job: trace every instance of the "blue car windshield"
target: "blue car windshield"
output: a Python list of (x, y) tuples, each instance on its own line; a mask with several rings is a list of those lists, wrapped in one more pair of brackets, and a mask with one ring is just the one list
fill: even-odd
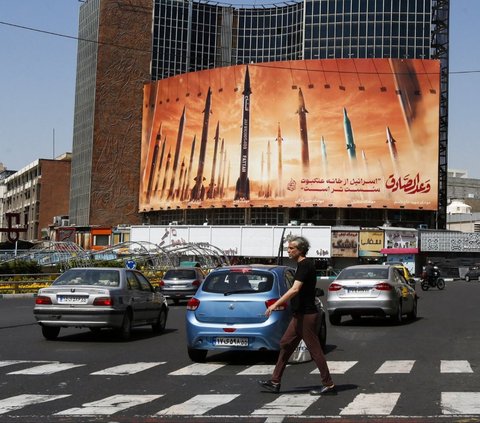
[(217, 293), (221, 293), (226, 295), (233, 294), (267, 292), (271, 290), (273, 285), (273, 276), (271, 273), (259, 271), (242, 272), (218, 271), (210, 273), (202, 286), (202, 290), (206, 292)]
[(105, 286), (119, 286), (120, 280), (120, 276), (118, 271), (113, 269), (70, 269), (63, 274), (53, 282), (53, 285), (59, 286), (60, 285), (82, 285)]

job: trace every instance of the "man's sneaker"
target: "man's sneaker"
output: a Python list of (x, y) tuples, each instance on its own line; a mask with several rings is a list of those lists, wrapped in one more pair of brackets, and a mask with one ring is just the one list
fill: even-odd
[(265, 381), (258, 381), (258, 382), (261, 386), (267, 390), (272, 392), (277, 393), (281, 390), (280, 389), (281, 384), (277, 382), (273, 382), (272, 380), (267, 380)]

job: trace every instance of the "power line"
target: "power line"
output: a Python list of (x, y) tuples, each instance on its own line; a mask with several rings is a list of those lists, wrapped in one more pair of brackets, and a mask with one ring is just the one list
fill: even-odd
[(3, 25), (17, 28), (39, 33), (56, 36), (64, 38), (93, 43), (96, 44), (131, 50), (150, 53), (150, 50), (146, 50), (133, 47), (129, 47), (127, 46), (93, 40), (67, 35), (49, 31), (43, 30), (11, 23), (2, 21), (0, 21), (0, 24)]
[[(149, 50), (142, 49), (111, 43), (94, 40), (86, 39), (74, 36), (67, 35), (35, 28), (2, 21), (0, 21), (0, 24), (3, 25), (21, 29), (44, 34), (51, 35), (63, 38), (72, 39), (72, 40), (81, 41), (107, 46), (125, 49), (135, 51), (143, 52), (148, 53), (152, 52)], [(449, 75), (466, 74), (471, 74), (480, 73), (480, 70), (462, 70), (460, 71), (449, 71)]]

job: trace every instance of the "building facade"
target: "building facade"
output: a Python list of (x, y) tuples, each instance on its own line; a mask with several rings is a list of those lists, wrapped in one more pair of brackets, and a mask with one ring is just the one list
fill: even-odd
[[(446, 207), (448, 103), (448, 0), (313, 0), (293, 1), (276, 5), (237, 7), (229, 4), (173, 0), (156, 0), (152, 1), (130, 0), (127, 5), (111, 0), (88, 0), (81, 6), (80, 23), (80, 39), (94, 39), (97, 43), (79, 42), (77, 82), (72, 169), (72, 190), (70, 200), (70, 218), (73, 224), (115, 225), (121, 223), (167, 224), (174, 221), (189, 224), (226, 224), (283, 225), (293, 221), (318, 225), (356, 225), (363, 226), (389, 224), (415, 227), (426, 222), (429, 227), (444, 228), (446, 223)], [(438, 172), (438, 211), (304, 207), (232, 208), (190, 210), (182, 209), (156, 211), (138, 210), (141, 115), (142, 105), (141, 84), (149, 80), (154, 81), (191, 72), (242, 64), (314, 59), (353, 59), (439, 59), (441, 64), (440, 79), (440, 114)]]
[[(68, 215), (70, 188), (71, 155), (67, 153), (55, 159), (38, 159), (4, 179), (5, 189), (3, 200), (3, 212), (19, 214), (19, 222), (13, 222), (15, 227), (21, 230), (18, 238), (23, 240), (32, 241), (40, 240), (48, 234), (48, 229), (56, 216)], [(2, 241), (7, 240), (8, 234), (2, 232)]]
[[(5, 216), (4, 203), (4, 199), (7, 189), (7, 187), (5, 183), (5, 179), (17, 171), (7, 170), (3, 163), (0, 163), (0, 228), (7, 228), (7, 222)], [(0, 241), (3, 241), (6, 237), (6, 235), (2, 233), (2, 236), (0, 237)]]
[(152, 0), (133, 0), (126, 2), (111, 0), (87, 0), (80, 7), (75, 105), (69, 216), (71, 223), (77, 225), (89, 225), (112, 226), (123, 223), (139, 223), (138, 202), (139, 167), (142, 109), (143, 84), (150, 81)]

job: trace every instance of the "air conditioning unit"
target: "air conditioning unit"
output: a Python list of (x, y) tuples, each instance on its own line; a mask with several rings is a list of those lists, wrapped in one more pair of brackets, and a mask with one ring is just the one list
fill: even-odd
[(61, 225), (62, 217), (60, 216), (54, 216), (53, 219), (53, 223), (55, 226), (59, 226)]
[(68, 226), (69, 224), (69, 219), (61, 219), (61, 226)]

